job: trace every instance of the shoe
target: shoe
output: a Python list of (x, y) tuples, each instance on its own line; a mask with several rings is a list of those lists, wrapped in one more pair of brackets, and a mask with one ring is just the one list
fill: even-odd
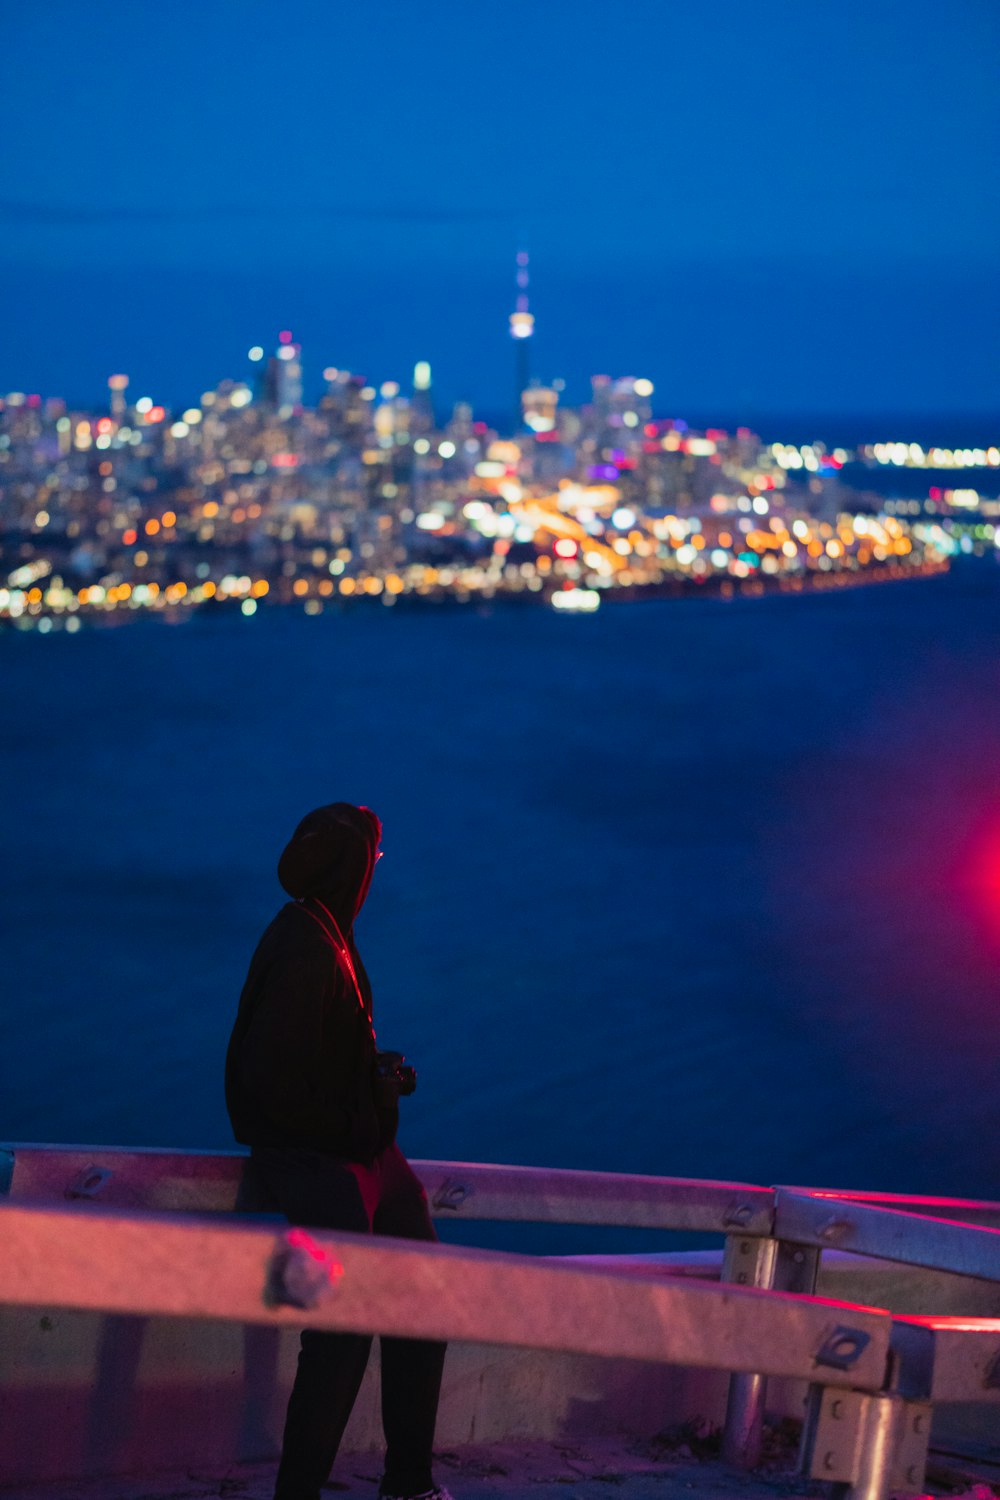
[(392, 1494), (388, 1492), (379, 1490), (379, 1500), (455, 1500), (450, 1492), (445, 1487), (435, 1487), (413, 1495), (404, 1496)]

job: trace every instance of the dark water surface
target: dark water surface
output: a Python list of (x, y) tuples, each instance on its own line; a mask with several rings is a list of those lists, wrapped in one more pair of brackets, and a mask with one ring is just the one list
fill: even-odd
[(590, 619), (543, 610), (276, 614), (47, 636), (0, 637), (5, 712), (0, 739), (5, 808), (0, 837), (3, 922), (0, 1138), (225, 1148), (231, 1143), (221, 1092), (222, 1054), (254, 941), (282, 898), (273, 865), (294, 823), (311, 805), (339, 798), (368, 802), (384, 816), (386, 855), (358, 932), (375, 988), (380, 1041), (403, 1048), (420, 1068), (420, 1090), (405, 1106), (404, 1146), (413, 1155), (1000, 1197), (1000, 568), (971, 562), (945, 578), (823, 595), (607, 606)]

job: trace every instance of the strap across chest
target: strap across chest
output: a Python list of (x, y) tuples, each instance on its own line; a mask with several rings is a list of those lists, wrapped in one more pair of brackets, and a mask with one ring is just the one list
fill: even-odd
[(357, 974), (355, 963), (348, 944), (333, 913), (318, 898), (309, 897), (297, 902), (301, 909), (319, 926), (328, 944), (333, 950), (339, 966), (352, 987), (360, 1008), (371, 1028), (373, 1040), (375, 1035), (374, 1030)]

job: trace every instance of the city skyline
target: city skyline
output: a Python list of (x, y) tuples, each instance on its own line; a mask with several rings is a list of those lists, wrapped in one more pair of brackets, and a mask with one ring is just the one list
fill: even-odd
[[(62, 342), (40, 362), (27, 340), (18, 359), (7, 350), (0, 387), (64, 397), (72, 406), (90, 410), (100, 404), (109, 370), (130, 368), (137, 384), (155, 390), (156, 399), (178, 408), (191, 404), (205, 384), (244, 377), (248, 346), (291, 324), (306, 352), (303, 383), (309, 400), (319, 398), (323, 369), (333, 362), (360, 370), (376, 382), (401, 378), (422, 358), (434, 365), (440, 397), (448, 407), (461, 400), (472, 402), (497, 426), (509, 425), (516, 366), (509, 333), (512, 253), (493, 286), (482, 286), (447, 330), (420, 313), (378, 326), (337, 326), (336, 311), (311, 296), (308, 282), (289, 294), (274, 284), (265, 317), (250, 316), (231, 279), (163, 272), (152, 285), (138, 285), (123, 272), (113, 278), (118, 297), (146, 314), (115, 331), (102, 324), (99, 312), (114, 298), (107, 272), (78, 273), (66, 284), (48, 282), (48, 306), (61, 323)], [(622, 341), (601, 335), (601, 327), (575, 325), (569, 298), (588, 304), (585, 288), (576, 283), (560, 288), (564, 303), (533, 266), (533, 280), (543, 281), (541, 294), (533, 287), (532, 376), (545, 385), (561, 380), (573, 402), (584, 401), (592, 374), (608, 369), (648, 372), (657, 386), (663, 411), (706, 424), (751, 425), (768, 435), (853, 443), (879, 440), (890, 429), (919, 440), (989, 444), (1000, 427), (1000, 375), (996, 400), (986, 400), (990, 385), (965, 368), (966, 399), (932, 398), (919, 361), (908, 361), (907, 379), (875, 387), (859, 378), (818, 386), (814, 376), (823, 361), (818, 353), (802, 355), (803, 364), (762, 386), (715, 381), (709, 348), (684, 371), (673, 366), (647, 339), (624, 343), (639, 355), (634, 361), (600, 361), (595, 353)], [(179, 304), (202, 302), (209, 312), (179, 340), (170, 338)], [(1000, 286), (992, 274), (983, 282), (981, 304), (989, 313), (983, 323), (1000, 325)], [(94, 291), (78, 325), (73, 324), (72, 307), (83, 284)], [(857, 355), (869, 363), (880, 356), (875, 336)], [(572, 362), (554, 363), (555, 342), (572, 355)], [(637, 299), (642, 293), (633, 282), (622, 294)], [(300, 310), (296, 319), (279, 315), (289, 305)], [(726, 315), (736, 316), (727, 285)], [(600, 315), (609, 323), (618, 313), (605, 307)], [(588, 333), (594, 333), (595, 351), (588, 357)], [(806, 299), (809, 288), (803, 283), (795, 294)], [(475, 360), (465, 345), (470, 338), (475, 347)], [(46, 370), (48, 380), (28, 379)], [(772, 273), (756, 268), (765, 282)]]
[[(654, 383), (646, 377), (592, 377), (590, 402), (574, 408), (555, 386), (523, 385), (533, 324), (528, 309), (526, 256), (521, 252), (511, 330), (521, 388), (515, 437), (494, 430), (464, 402), (442, 422), (434, 411), (432, 366), (418, 360), (409, 383), (372, 384), (346, 368), (326, 367), (324, 393), (314, 407), (303, 400), (301, 347), (287, 328), (275, 346), (250, 348), (251, 380), (223, 382), (180, 413), (136, 392), (124, 371), (110, 376), (105, 411), (70, 411), (63, 400), (13, 392), (0, 400), (0, 622), (44, 631), (151, 609), (175, 615), (224, 603), (252, 617), (262, 601), (302, 607), (308, 615), (350, 602), (538, 600), (562, 611), (594, 611), (604, 598), (716, 591), (723, 598), (930, 576), (960, 553), (992, 554), (998, 544), (1000, 446), (956, 450), (893, 440), (857, 450), (761, 441), (749, 428), (693, 430), (686, 421), (653, 416)], [(876, 471), (911, 470), (912, 481), (881, 494)]]
[(450, 0), (419, 8), (389, 2), (376, 21), (362, 9), (304, 1), (286, 16), (251, 2), (233, 17), (180, 0), (168, 17), (111, 6), (92, 16), (57, 0), (41, 14), (22, 10), (6, 21), (0, 111), (0, 265), (7, 288), (0, 388), (25, 388), (92, 405), (109, 371), (124, 369), (176, 406), (196, 398), (200, 381), (236, 377), (247, 344), (287, 326), (316, 357), (306, 386), (328, 362), (397, 380), (420, 357), (432, 362), (445, 400), (468, 399), (497, 417), (510, 407), (511, 266), (516, 249), (530, 250), (534, 373), (563, 379), (577, 402), (594, 370), (645, 372), (671, 411), (759, 425), (796, 414), (822, 419), (895, 414), (985, 421), (1000, 410), (1000, 292), (993, 268), (1000, 241), (992, 78), (1000, 15), (975, 0), (944, 10), (927, 0), (899, 12), (850, 0), (795, 11), (773, 0), (748, 13), (731, 0), (692, 13), (640, 0), (612, 19), (595, 0), (533, 9), (520, 0), (473, 22)]

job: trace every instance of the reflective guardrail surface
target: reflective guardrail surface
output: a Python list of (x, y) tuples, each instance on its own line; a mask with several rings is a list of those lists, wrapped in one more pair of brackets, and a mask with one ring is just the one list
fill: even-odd
[(831, 1248), (1000, 1283), (1000, 1205), (994, 1204), (510, 1166), (445, 1162), (414, 1162), (437, 1216), (716, 1232), (726, 1238), (722, 1282), (668, 1281), (630, 1272), (486, 1251), (293, 1229), (253, 1217), (267, 1212), (240, 1153), (184, 1153), (92, 1147), (10, 1146), (0, 1152), (0, 1300), (10, 1305), (48, 1305), (150, 1315), (228, 1319), (247, 1324), (308, 1325), (651, 1360), (732, 1372), (723, 1452), (744, 1468), (757, 1462), (768, 1375), (808, 1380), (812, 1392), (803, 1437), (803, 1468), (814, 1477), (845, 1483), (857, 1500), (881, 1500), (891, 1490), (921, 1492), (932, 1406), (936, 1402), (1000, 1400), (1000, 1319), (914, 1318), (813, 1296), (822, 1251)]

